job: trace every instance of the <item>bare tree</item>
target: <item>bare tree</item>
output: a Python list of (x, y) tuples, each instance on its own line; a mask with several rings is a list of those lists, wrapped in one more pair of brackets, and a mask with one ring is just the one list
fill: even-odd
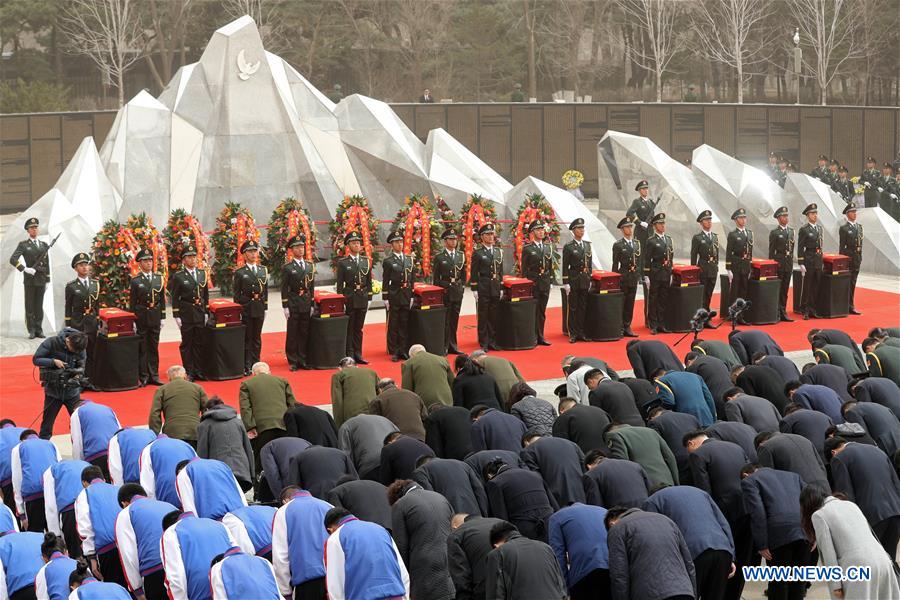
[(168, 84), (174, 74), (175, 58), (180, 56), (180, 63), (184, 64), (184, 56), (186, 29), (190, 21), (189, 17), (192, 6), (192, 0), (143, 0), (142, 4), (145, 41), (145, 60), (157, 85), (160, 90)]
[(638, 34), (645, 42), (640, 45), (636, 44), (631, 47), (635, 64), (655, 75), (656, 91), (656, 102), (662, 102), (662, 76), (668, 71), (673, 59), (685, 48), (686, 38), (681, 30), (677, 26), (686, 9), (685, 3), (678, 0), (616, 0), (626, 16), (634, 23)]
[(698, 4), (693, 20), (700, 47), (705, 56), (711, 60), (732, 68), (736, 71), (737, 103), (743, 103), (743, 86), (753, 75), (744, 75), (745, 67), (748, 63), (757, 62), (763, 58), (769, 46), (767, 36), (761, 32), (759, 27), (766, 18), (771, 6), (766, 0), (707, 0)]
[(800, 31), (801, 45), (807, 47), (806, 58), (812, 53), (812, 60), (804, 59), (804, 65), (813, 72), (819, 89), (821, 105), (826, 105), (829, 86), (836, 76), (853, 60), (861, 56), (864, 48), (857, 38), (856, 33), (859, 26), (859, 18), (847, 0), (790, 0), (789, 4)]
[(426, 87), (436, 89), (448, 96), (449, 84), (452, 79), (452, 62), (445, 56), (450, 38), (450, 29), (456, 0), (396, 0), (392, 3), (394, 12), (390, 25), (392, 45), (399, 53), (403, 69), (409, 78), (414, 94)]
[(136, 0), (71, 0), (64, 11), (60, 24), (61, 28), (68, 38), (68, 46), (71, 52), (88, 56), (99, 68), (108, 82), (117, 88), (119, 106), (124, 105), (124, 76), (127, 70), (142, 57), (140, 50), (143, 44), (143, 37)]
[(283, 4), (282, 0), (223, 0), (222, 5), (226, 14), (235, 19), (248, 15), (253, 18), (257, 25), (264, 47), (271, 52), (282, 50), (289, 45), (286, 40), (286, 32), (279, 14)]

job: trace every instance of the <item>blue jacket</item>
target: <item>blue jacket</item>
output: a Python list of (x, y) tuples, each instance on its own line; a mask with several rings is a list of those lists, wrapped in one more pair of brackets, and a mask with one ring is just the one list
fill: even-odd
[(76, 517), (79, 529), (79, 533), (82, 537), (82, 546), (85, 554), (103, 554), (114, 549), (116, 545), (115, 530), (116, 519), (121, 509), (117, 499), (120, 487), (100, 480), (96, 480), (80, 493), (75, 504)]
[(260, 505), (244, 506), (231, 511), (223, 517), (222, 522), (228, 529), (235, 541), (245, 553), (260, 556), (269, 555), (272, 549), (272, 534), (274, 519), (277, 511), (275, 507)]
[[(153, 489), (153, 496), (157, 499), (181, 508), (181, 501), (178, 495), (175, 482), (176, 476), (175, 470), (179, 462), (197, 457), (194, 449), (184, 441), (161, 435), (142, 452), (141, 459), (141, 484), (148, 492)], [(149, 464), (144, 463), (149, 457)]]
[(273, 527), (273, 542), (272, 557), (277, 579), (284, 594), (287, 590), (285, 583), (288, 578), (291, 588), (310, 580), (322, 577), (326, 574), (323, 560), (324, 547), (328, 534), (324, 526), (324, 516), (333, 505), (316, 498), (306, 491), (302, 491), (295, 494), (291, 500), (277, 511)]
[(400, 562), (399, 554), (389, 533), (379, 525), (349, 516), (339, 523), (340, 527), (327, 541), (327, 551), (326, 558), (329, 572), (337, 572), (336, 578), (329, 577), (329, 586), (331, 581), (344, 584), (342, 590), (329, 589), (329, 595), (355, 600), (378, 600), (386, 598), (398, 598), (407, 596), (409, 592), (409, 578), (404, 566)]
[(246, 501), (230, 467), (219, 460), (197, 458), (192, 460), (176, 478), (176, 486), (185, 511), (195, 513), (198, 517), (220, 519), (230, 511), (246, 505)]
[(35, 588), (38, 593), (45, 593), (49, 600), (67, 600), (70, 594), (69, 577), (78, 565), (76, 561), (59, 552), (54, 552), (47, 563), (39, 571), (35, 579)]
[(140, 479), (140, 459), (143, 449), (157, 438), (156, 434), (148, 429), (124, 428), (113, 436), (109, 443), (109, 466), (112, 483), (119, 485), (126, 483), (138, 483)]
[(11, 480), (11, 465), (10, 460), (12, 448), (19, 443), (20, 437), (25, 428), (7, 425), (0, 429), (0, 485), (5, 486), (10, 484)]
[(604, 520), (607, 512), (604, 508), (576, 503), (555, 513), (549, 520), (549, 543), (555, 554), (561, 570), (565, 575), (567, 585), (570, 589), (592, 571), (596, 569), (608, 569), (608, 559), (607, 534)]
[(90, 463), (80, 460), (65, 460), (51, 465), (49, 470), (53, 483), (56, 512), (61, 513), (74, 508), (75, 501), (83, 489), (81, 475), (84, 469), (90, 467)]
[(522, 448), (521, 439), (527, 429), (524, 423), (518, 418), (495, 409), (487, 409), (472, 426), (471, 435), (473, 451), (490, 450), (508, 450), (518, 453)]
[(27, 501), (43, 497), (43, 472), (59, 460), (58, 451), (54, 444), (48, 440), (44, 440), (33, 435), (19, 443), (18, 451), (21, 467), (21, 481), (18, 493), (23, 501)]
[(262, 599), (277, 600), (280, 596), (271, 564), (264, 559), (257, 556), (245, 554), (235, 547), (226, 552), (226, 556), (210, 570), (210, 582), (215, 600), (239, 600)]
[(116, 521), (116, 540), (127, 582), (134, 592), (143, 591), (143, 577), (163, 569), (160, 551), (160, 542), (162, 535), (162, 520), (165, 515), (175, 510), (174, 506), (168, 503), (144, 497), (135, 497), (129, 506), (120, 512)]
[(705, 550), (727, 550), (734, 558), (734, 544), (730, 526), (721, 511), (708, 493), (692, 486), (671, 486), (660, 490), (650, 496), (644, 504), (644, 510), (665, 515), (677, 524), (683, 535), (692, 558), (696, 559)]
[(43, 561), (40, 548), (44, 537), (42, 533), (28, 532), (12, 533), (0, 538), (0, 567), (4, 571), (7, 595), (11, 596), (21, 589), (34, 584), (36, 575), (43, 565)]
[(183, 513), (177, 522), (164, 532), (161, 544), (163, 555), (163, 565), (166, 572), (167, 587), (173, 600), (210, 600), (212, 595), (209, 579), (210, 566), (213, 558), (228, 551), (233, 545), (227, 530), (221, 523), (210, 519), (196, 517), (193, 513)]
[(115, 413), (110, 407), (87, 400), (76, 408), (71, 417), (70, 421), (73, 446), (73, 458), (91, 461), (98, 457), (107, 455), (109, 442), (113, 435), (121, 428)]
[(835, 425), (844, 423), (844, 419), (841, 413), (841, 407), (843, 403), (837, 393), (833, 390), (825, 386), (810, 384), (804, 384), (795, 390), (791, 399), (794, 402), (800, 404), (805, 408), (816, 410), (825, 414), (830, 417)]
[[(132, 597), (125, 588), (115, 583), (107, 582), (100, 582), (92, 578), (83, 581), (81, 585), (73, 593), (75, 600), (131, 600)], [(67, 598), (73, 598), (70, 594)]]
[(699, 375), (684, 371), (672, 371), (656, 379), (658, 395), (664, 405), (670, 407), (677, 412), (691, 414), (697, 418), (701, 426), (705, 427), (713, 423), (716, 418), (715, 402), (707, 385)]
[(806, 538), (802, 529), (799, 499), (804, 483), (800, 476), (793, 472), (763, 467), (741, 481), (745, 510), (749, 516), (755, 550), (774, 549)]

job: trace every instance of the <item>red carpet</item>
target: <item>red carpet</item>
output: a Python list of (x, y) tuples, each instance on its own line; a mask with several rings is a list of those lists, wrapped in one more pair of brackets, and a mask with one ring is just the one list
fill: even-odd
[[(561, 332), (561, 308), (547, 310), (547, 339), (554, 345), (526, 351), (497, 353), (514, 361), (526, 380), (561, 378), (560, 364), (563, 357), (570, 354), (594, 356), (604, 359), (615, 369), (630, 369), (625, 350), (627, 341), (570, 344)], [(810, 328), (817, 327), (842, 329), (859, 342), (873, 326), (895, 326), (898, 322), (898, 295), (894, 293), (857, 289), (856, 304), (865, 315), (844, 318), (793, 322), (762, 327), (775, 338), (786, 352), (810, 348), (805, 336)], [(37, 381), (37, 369), (32, 366), (30, 356), (0, 358), (0, 416), (13, 419), (21, 426), (39, 424), (43, 393)], [(299, 401), (309, 404), (326, 404), (330, 402), (330, 381), (333, 371), (307, 371), (289, 372), (283, 351), (284, 333), (270, 333), (263, 336), (263, 360), (270, 364), (273, 373), (288, 378)], [(155, 386), (126, 392), (108, 393), (89, 393), (84, 396), (111, 406), (116, 411), (123, 425), (145, 425)], [(385, 325), (373, 324), (365, 327), (364, 354), (379, 375), (400, 380), (400, 363), (392, 363), (385, 351)], [(201, 382), (208, 395), (219, 395), (228, 405), (237, 406), (240, 379), (221, 382)], [(460, 348), (467, 352), (477, 349), (476, 317), (472, 315), (460, 318)], [(160, 345), (160, 375), (164, 377), (167, 366), (180, 363), (177, 341)], [(645, 327), (635, 327), (635, 331), (644, 339), (658, 339), (673, 345), (683, 334), (666, 334), (653, 337)], [(704, 330), (703, 337), (727, 341), (730, 325), (726, 323), (716, 330)], [(68, 432), (68, 420), (64, 409), (57, 421), (54, 433)], [(688, 339), (676, 348), (677, 355), (682, 356), (688, 351)], [(642, 314), (642, 303), (638, 302), (635, 311), (636, 316)], [(714, 297), (713, 306), (718, 306), (718, 299)]]

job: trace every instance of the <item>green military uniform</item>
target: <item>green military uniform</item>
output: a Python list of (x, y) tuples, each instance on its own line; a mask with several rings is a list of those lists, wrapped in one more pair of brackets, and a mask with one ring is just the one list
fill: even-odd
[[(720, 248), (717, 234), (711, 231), (704, 230), (694, 235), (691, 240), (690, 263), (700, 268), (700, 280), (704, 287), (703, 302), (703, 308), (710, 310), (711, 297), (715, 288), (718, 271), (719, 254)], [(697, 222), (712, 218), (712, 211), (704, 210), (697, 216)]]
[[(89, 277), (85, 278), (77, 278), (67, 283), (64, 290), (64, 322), (65, 326), (74, 328), (87, 334), (88, 342), (85, 367), (85, 373), (87, 377), (93, 376), (95, 346), (98, 327), (100, 285), (98, 281)], [(79, 253), (72, 259), (72, 268), (81, 263), (89, 262), (90, 258), (86, 253)]]
[(376, 397), (377, 374), (373, 370), (362, 367), (345, 367), (332, 375), (331, 382), (331, 396), (333, 417), (338, 428), (345, 422), (356, 415), (366, 412), (370, 401)]
[[(544, 241), (533, 241), (522, 248), (522, 275), (533, 282), (533, 294), (536, 301), (535, 314), (535, 331), (538, 344), (547, 345), (544, 335), (546, 307), (548, 303), (552, 282), (554, 277), (553, 260), (553, 250), (551, 245)], [(529, 226), (529, 233), (533, 233), (536, 229), (545, 227), (543, 223), (534, 220)]]
[[(445, 248), (436, 254), (433, 259), (432, 272), (434, 285), (444, 288), (444, 305), (446, 309), (445, 336), (446, 352), (458, 355), (457, 333), (459, 317), (464, 293), (465, 279), (465, 254), (457, 248), (451, 252)], [(457, 239), (457, 233), (451, 229), (447, 229), (442, 234), (442, 239)]]
[(859, 370), (853, 351), (845, 346), (832, 344), (828, 344), (821, 348), (813, 350), (814, 359), (821, 363), (831, 364), (839, 366), (845, 369), (848, 374), (852, 375), (856, 374)]
[[(779, 300), (779, 316), (782, 321), (792, 321), (787, 315), (787, 297), (793, 271), (793, 253), (795, 241), (795, 231), (789, 226), (779, 226), (770, 231), (768, 258), (778, 263), (777, 273), (780, 281)], [(787, 207), (781, 207), (775, 211), (775, 218), (788, 212)]]
[[(669, 235), (655, 233), (648, 238), (644, 248), (645, 259), (643, 265), (644, 276), (649, 278), (650, 283), (647, 304), (647, 323), (652, 333), (663, 332), (669, 332), (665, 325), (665, 310), (671, 281), (674, 251), (673, 240)], [(654, 216), (651, 223), (665, 222), (665, 214), (661, 213)]]
[[(129, 310), (136, 315), (136, 327), (139, 338), (139, 377), (142, 384), (152, 383), (157, 385), (161, 383), (158, 376), (159, 360), (158, 348), (162, 322), (165, 316), (165, 290), (162, 276), (152, 272), (141, 272), (130, 281)], [(138, 255), (138, 261), (152, 258), (152, 253), (143, 249)]]
[[(388, 352), (395, 361), (406, 357), (409, 348), (408, 337), (408, 325), (413, 296), (414, 272), (414, 263), (412, 257), (391, 252), (382, 262), (383, 298), (389, 304), (387, 326), (387, 346)], [(402, 241), (403, 237), (397, 232), (393, 232), (388, 237), (388, 243), (395, 241)]]
[[(725, 266), (727, 271), (730, 271), (733, 277), (730, 283), (729, 297), (730, 303), (739, 298), (748, 298), (751, 263), (753, 256), (753, 232), (747, 228), (731, 230), (727, 235)], [(746, 216), (744, 209), (739, 209), (732, 214), (732, 220)]]
[[(208, 317), (209, 289), (209, 279), (205, 270), (198, 268), (191, 270), (184, 267), (170, 276), (169, 288), (172, 304), (173, 317), (181, 321), (180, 327), (182, 340), (179, 348), (183, 366), (193, 379), (202, 379), (203, 352), (202, 333)], [(182, 256), (190, 256), (189, 252), (197, 253), (192, 249), (187, 249)]]
[[(46, 287), (50, 277), (49, 244), (38, 239), (29, 237), (29, 239), (19, 242), (15, 250), (9, 259), (9, 263), (23, 274), (25, 314), (26, 327), (30, 338), (39, 337), (45, 337), (42, 330), (43, 316), (43, 300)], [(28, 218), (23, 226), (27, 230), (39, 227), (39, 220), (35, 218)], [(20, 258), (24, 261), (24, 265), (19, 262)]]
[(866, 161), (867, 167), (861, 174), (858, 182), (865, 187), (864, 197), (865, 197), (865, 207), (873, 207), (878, 206), (879, 197), (879, 193), (877, 189), (879, 185), (880, 174), (878, 170), (875, 166), (877, 163), (873, 157), (867, 157)]
[[(823, 244), (824, 232), (822, 226), (817, 224), (808, 223), (799, 229), (797, 241), (798, 265), (805, 267), (806, 272), (803, 278), (802, 300), (801, 309), (805, 319), (812, 317), (819, 318), (815, 308), (819, 285), (823, 271)], [(817, 212), (817, 204), (810, 204), (802, 211), (806, 216), (811, 212)]]
[[(470, 283), (471, 289), (478, 294), (477, 303), (477, 318), (478, 340), (479, 346), (485, 350), (498, 348), (496, 344), (496, 329), (498, 320), (502, 287), (503, 267), (503, 261), (502, 250), (495, 246), (487, 247), (483, 245), (474, 252), (471, 260)], [(493, 224), (486, 224), (479, 229), (479, 236), (494, 232)]]
[(652, 486), (660, 484), (679, 485), (678, 468), (674, 455), (660, 435), (654, 430), (643, 427), (636, 427), (629, 425), (622, 425), (606, 434), (609, 446), (609, 457), (632, 461), (642, 465)]
[(292, 408), (296, 403), (290, 384), (286, 379), (264, 373), (259, 373), (241, 382), (239, 393), (240, 414), (247, 431), (255, 430), (256, 436), (251, 440), (255, 461), (255, 472), (259, 473), (263, 470), (260, 461), (260, 451), (269, 442), (285, 435), (284, 415), (288, 409)]
[[(581, 339), (586, 341), (584, 326), (587, 298), (590, 289), (592, 270), (592, 247), (590, 241), (574, 239), (564, 246), (562, 256), (562, 280), (564, 286), (568, 286), (567, 297), (566, 326), (571, 343)], [(581, 217), (570, 222), (569, 229), (584, 228), (584, 221)]]
[(525, 379), (518, 370), (514, 363), (507, 359), (499, 356), (483, 356), (479, 361), (486, 372), (492, 376), (496, 382), (501, 394), (501, 398), (506, 399), (509, 397), (509, 393), (513, 386), (519, 383), (525, 383)]
[[(623, 335), (631, 337), (635, 335), (631, 328), (637, 286), (642, 276), (642, 249), (641, 242), (632, 236), (624, 237), (618, 240), (613, 244), (611, 270), (621, 275), (620, 283), (623, 294), (623, 308), (622, 315)], [(618, 222), (619, 230), (628, 227), (634, 227), (634, 222), (628, 216)]]
[(726, 364), (730, 370), (735, 367), (741, 365), (740, 359), (737, 355), (732, 347), (726, 342), (715, 340), (700, 340), (692, 343), (691, 349), (701, 354), (717, 358)]
[(424, 351), (420, 351), (402, 364), (401, 370), (402, 376), (402, 388), (413, 392), (421, 397), (427, 407), (437, 403), (453, 406), (452, 385), (454, 377), (449, 365), (445, 358)]
[[(314, 265), (302, 259), (293, 258), (282, 267), (281, 281), (281, 296), (282, 308), (288, 311), (285, 347), (285, 354), (291, 371), (308, 368), (307, 359), (307, 346), (311, 314), (314, 307), (315, 279)], [(302, 233), (289, 239), (287, 243), (288, 252), (295, 246), (305, 245), (306, 239)]]
[[(856, 313), (854, 298), (856, 285), (861, 265), (864, 238), (863, 225), (849, 220), (839, 228), (839, 253), (850, 258), (849, 267), (851, 276), (849, 296), (849, 309), (851, 313)], [(856, 212), (856, 206), (852, 202), (844, 208), (843, 213)]]
[[(362, 362), (363, 330), (368, 304), (372, 297), (372, 265), (370, 259), (366, 256), (362, 254), (356, 256), (350, 255), (346, 256), (339, 261), (336, 276), (336, 292), (345, 297), (345, 309), (349, 317), (346, 347), (346, 355), (355, 358), (358, 362)], [(345, 245), (354, 240), (362, 241), (358, 233), (349, 233), (345, 238)]]
[[(648, 197), (639, 196), (632, 201), (632, 203), (626, 212), (626, 217), (631, 217), (635, 223), (635, 237), (646, 247), (645, 241), (651, 232), (650, 222), (654, 214), (656, 203)], [(648, 182), (642, 179), (635, 187), (635, 191), (649, 188)]]
[(161, 433), (173, 438), (190, 442), (195, 445), (198, 438), (197, 430), (200, 419), (200, 414), (207, 399), (207, 395), (201, 386), (181, 378), (176, 378), (157, 389), (154, 395), (150, 411), (148, 426), (155, 433)]
[[(252, 365), (260, 361), (261, 349), (261, 335), (268, 303), (268, 268), (258, 264), (253, 265), (247, 264), (235, 270), (233, 278), (233, 301), (242, 306), (242, 321), (245, 327), (244, 367), (245, 375), (249, 375)], [(259, 250), (258, 244), (251, 240), (242, 243), (240, 250), (241, 254), (249, 250)]]
[(874, 377), (883, 377), (891, 379), (896, 384), (900, 387), (900, 347), (888, 345), (881, 343), (873, 350), (866, 354), (866, 358), (870, 375)]

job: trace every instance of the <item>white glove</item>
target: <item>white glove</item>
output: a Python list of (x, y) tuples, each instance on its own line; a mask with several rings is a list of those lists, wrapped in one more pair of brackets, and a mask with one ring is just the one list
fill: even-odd
[(316, 305), (312, 304), (310, 306), (310, 315), (314, 315), (315, 311), (315, 306)]
[(204, 314), (204, 325), (208, 324), (209, 316), (208, 314)]
[(871, 186), (870, 182), (864, 182), (864, 186), (867, 188), (871, 188)]
[(473, 296), (476, 302), (477, 302), (478, 298), (478, 293), (477, 291), (473, 291)]
[(878, 187), (877, 190), (880, 193), (884, 191), (882, 187)]
[(567, 295), (570, 291), (570, 285), (568, 284), (564, 284), (562, 287), (562, 288), (566, 293)]
[(383, 299), (384, 306), (386, 311), (389, 311), (390, 309), (390, 305), (389, 301), (385, 299), (384, 301)]
[(733, 272), (730, 270), (728, 270), (727, 273), (729, 281), (730, 282), (734, 281), (733, 280)]
[(806, 269), (805, 265), (800, 265), (800, 270), (803, 275), (805, 275), (806, 271)]
[(290, 317), (290, 309), (286, 307), (284, 309), (283, 307), (283, 312), (286, 319), (289, 319)]
[(409, 308), (412, 309), (414, 304), (414, 300), (415, 299), (411, 298), (409, 304)]
[(640, 224), (643, 228), (648, 228), (649, 226), (647, 222), (641, 221)]
[(648, 287), (650, 286), (650, 280), (648, 276), (644, 276), (643, 279), (644, 284)]
[(671, 274), (670, 276), (669, 285), (670, 287), (673, 284), (674, 278)]
[(182, 321), (180, 317), (175, 317), (175, 319), (174, 319), (178, 327), (181, 328), (182, 326)]
[(32, 276), (36, 274), (36, 270), (34, 268), (28, 267), (23, 268), (23, 272), (27, 274)]
[(890, 194), (890, 197), (896, 200), (898, 198), (896, 194)]

